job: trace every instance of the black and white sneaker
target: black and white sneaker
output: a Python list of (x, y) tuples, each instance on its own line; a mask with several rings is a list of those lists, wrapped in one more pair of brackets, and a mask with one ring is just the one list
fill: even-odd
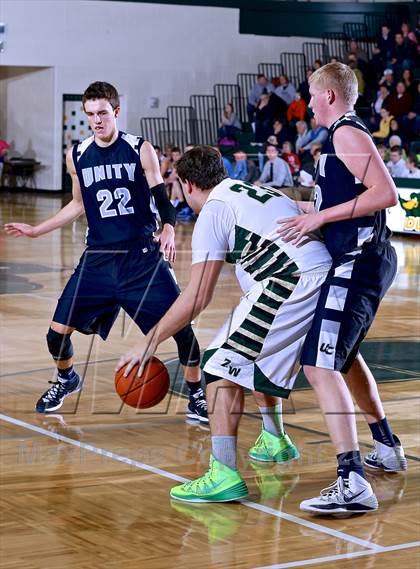
[(375, 469), (381, 469), (386, 472), (395, 472), (407, 470), (407, 460), (405, 457), (403, 448), (399, 439), (396, 435), (393, 435), (395, 445), (392, 448), (377, 441), (374, 441), (375, 448), (372, 452), (365, 456), (364, 460), (364, 464), (370, 468)]
[(300, 509), (307, 512), (322, 514), (347, 513), (353, 514), (374, 511), (378, 509), (378, 501), (368, 481), (357, 473), (351, 470), (348, 480), (340, 477), (332, 484), (321, 492), (319, 497), (302, 501), (300, 505)]
[(207, 404), (203, 390), (200, 387), (195, 393), (190, 395), (186, 416), (191, 419), (199, 420), (200, 422), (209, 423), (208, 416)]
[(36, 403), (36, 411), (40, 413), (48, 413), (59, 409), (62, 405), (65, 398), (73, 393), (80, 391), (84, 382), (77, 373), (75, 375), (71, 380), (63, 381), (58, 378), (56, 382), (50, 381), (48, 382), (53, 386), (47, 390)]

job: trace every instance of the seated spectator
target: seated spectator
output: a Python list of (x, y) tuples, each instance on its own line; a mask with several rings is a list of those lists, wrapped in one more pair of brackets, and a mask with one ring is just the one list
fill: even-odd
[(344, 59), (344, 63), (348, 64), (350, 55), (353, 54), (357, 57), (358, 66), (360, 67), (360, 63), (362, 62), (362, 70), (363, 68), (363, 63), (368, 64), (368, 56), (366, 52), (360, 47), (358, 41), (355, 39), (350, 39), (349, 50), (346, 54)]
[(406, 167), (408, 171), (407, 176), (405, 176), (409, 178), (420, 179), (420, 172), (418, 160), (416, 155), (414, 154), (410, 154), (407, 158), (406, 163)]
[(222, 160), (226, 170), (227, 174), (227, 175), (229, 178), (233, 178), (234, 176), (234, 171), (233, 166), (229, 159), (225, 156), (222, 155)]
[(379, 70), (386, 66), (390, 64), (392, 57), (395, 43), (393, 35), (391, 32), (391, 28), (388, 24), (384, 24), (381, 28), (381, 33), (378, 39), (376, 47), (373, 50), (373, 62), (375, 69)]
[(407, 92), (405, 84), (401, 81), (399, 81), (396, 86), (395, 92), (391, 93), (384, 103), (383, 107), (384, 106), (389, 110), (390, 114), (397, 118), (403, 115), (407, 115), (410, 111), (413, 103), (411, 95)]
[(392, 117), (387, 109), (383, 107), (380, 111), (381, 118), (378, 131), (372, 132), (372, 137), (378, 142), (383, 140), (389, 137), (390, 131), (390, 124), (394, 117)]
[(279, 78), (280, 85), (275, 89), (274, 93), (281, 99), (285, 102), (287, 106), (291, 104), (295, 97), (296, 91), (295, 87), (289, 82), (287, 75), (281, 75)]
[(399, 137), (400, 141), (400, 146), (403, 147), (405, 143), (405, 137), (404, 137), (398, 121), (396, 118), (392, 117), (389, 124), (389, 139), (390, 139), (395, 136)]
[(272, 132), (272, 125), (274, 117), (274, 113), (272, 104), (270, 104), (270, 95), (263, 93), (257, 106), (255, 114), (255, 141), (259, 143), (265, 142), (267, 138)]
[(328, 129), (322, 126), (317, 126), (314, 118), (312, 117), (310, 120), (311, 128), (300, 142), (301, 144), (299, 152), (309, 151), (313, 143), (318, 143), (322, 145), (326, 140), (328, 136)]
[(302, 99), (305, 101), (306, 105), (308, 105), (311, 97), (310, 98), (309, 87), (309, 77), (313, 74), (313, 70), (309, 68), (306, 72), (306, 76), (305, 80), (300, 83), (298, 89), (298, 90), (301, 94)]
[(403, 33), (395, 33), (395, 43), (392, 55), (391, 63), (394, 69), (400, 70), (413, 68), (415, 65), (417, 55), (416, 50), (416, 44), (406, 37), (404, 38)]
[(320, 68), (323, 64), (321, 60), (322, 59), (316, 59), (313, 64), (312, 67), (314, 71)]
[(293, 182), (289, 167), (287, 163), (283, 159), (278, 156), (278, 150), (276, 146), (268, 144), (266, 148), (266, 155), (268, 159), (263, 169), (259, 179), (255, 183), (255, 185), (267, 185), (274, 188), (280, 188), (284, 186), (293, 187)]
[(363, 96), (364, 95), (365, 87), (365, 82), (362, 71), (360, 70), (358, 66), (358, 62), (356, 54), (352, 53), (349, 55), (348, 62), (348, 66), (352, 69), (356, 76), (358, 84), (358, 92), (359, 96)]
[(395, 86), (394, 73), (392, 69), (390, 68), (386, 68), (383, 72), (383, 74), (379, 82), (379, 87), (383, 85), (384, 85), (388, 88), (389, 92), (393, 91)]
[(402, 74), (401, 81), (404, 83), (406, 87), (406, 91), (411, 94), (412, 97), (415, 98), (417, 89), (417, 85), (416, 84), (413, 80), (412, 73), (411, 69), (405, 69)]
[(224, 107), (223, 113), (221, 119), (221, 123), (218, 132), (219, 139), (236, 140), (236, 134), (241, 131), (241, 123), (238, 116), (234, 111), (232, 103), (226, 103)]
[(418, 41), (416, 35), (413, 31), (411, 31), (409, 23), (403, 22), (401, 26), (401, 32), (405, 40), (405, 38), (406, 38), (416, 44), (418, 43)]
[(389, 91), (387, 85), (381, 85), (377, 93), (377, 97), (374, 103), (372, 103), (372, 114), (369, 121), (372, 126), (370, 127), (379, 128), (379, 123), (381, 116), (381, 112), (382, 106), (384, 102), (389, 95)]
[(304, 120), (305, 115), (306, 111), (306, 104), (304, 100), (303, 100), (299, 91), (297, 91), (295, 95), (294, 101), (288, 107), (286, 116), (289, 123), (294, 123), (301, 120)]
[(316, 168), (321, 154), (321, 149), (318, 145), (314, 145), (313, 149), (313, 153), (311, 155), (313, 160), (312, 163), (306, 162), (305, 167), (300, 170), (298, 181), (302, 186), (307, 187), (315, 187)]
[(248, 120), (251, 124), (255, 122), (255, 112), (260, 100), (261, 95), (268, 93), (273, 90), (267, 78), (264, 74), (258, 74), (256, 83), (249, 92), (248, 95), (247, 110)]
[(400, 146), (392, 146), (390, 150), (390, 159), (386, 165), (388, 170), (392, 177), (407, 177), (408, 171), (404, 160), (402, 157), (402, 151)]
[(160, 167), (162, 177), (170, 199), (174, 205), (178, 202), (182, 194), (182, 188), (175, 170), (175, 163), (181, 158), (182, 154), (180, 148), (174, 145), (169, 152), (167, 149), (167, 156), (162, 161)]
[(10, 148), (10, 145), (5, 141), (1, 139), (0, 140), (0, 188), (2, 185), (3, 180), (2, 179), (3, 175), (4, 163), (7, 153)]
[(282, 146), (282, 153), (281, 158), (287, 162), (289, 166), (292, 176), (298, 173), (300, 169), (301, 165), (300, 161), (296, 153), (293, 152), (293, 147), (291, 141), (285, 141)]
[(159, 163), (160, 165), (164, 159), (161, 148), (159, 145), (153, 145), (153, 147), (156, 153)]
[(306, 122), (302, 120), (303, 121), (298, 121), (295, 126), (296, 126), (297, 136), (295, 142), (295, 149), (298, 154), (303, 151), (302, 150), (303, 142), (306, 138), (309, 131), (308, 130), (308, 126)]
[(322, 151), (322, 145), (316, 142), (311, 144), (309, 151), (304, 153), (301, 158), (301, 168), (309, 173), (314, 173), (316, 164), (315, 157), (317, 155), (317, 151), (320, 150)]
[(384, 163), (385, 163), (389, 160), (388, 151), (385, 145), (385, 144), (380, 142), (380, 143), (377, 144), (377, 149)]
[[(273, 122), (273, 131), (272, 136), (275, 136), (275, 142), (279, 148), (286, 140), (290, 139), (289, 138), (289, 131), (287, 127), (284, 122), (279, 119), (275, 119)], [(273, 141), (267, 140), (269, 142), (273, 143)]]
[(402, 157), (404, 161), (406, 160), (407, 156), (405, 150), (402, 145), (402, 141), (400, 137), (397, 135), (393, 135), (389, 137), (388, 144), (390, 149), (396, 146), (401, 148)]
[(233, 174), (232, 178), (235, 179), (245, 181), (251, 183), (255, 182), (258, 178), (258, 170), (255, 164), (252, 160), (248, 160), (247, 155), (243, 150), (239, 149), (233, 153), (234, 158), (233, 167)]
[(417, 90), (412, 107), (408, 114), (402, 117), (402, 124), (405, 133), (409, 141), (420, 139), (420, 83), (417, 83)]

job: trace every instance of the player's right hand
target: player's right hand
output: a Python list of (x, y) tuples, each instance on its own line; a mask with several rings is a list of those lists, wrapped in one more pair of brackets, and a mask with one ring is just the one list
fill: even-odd
[(7, 234), (16, 237), (20, 237), (24, 236), (32, 238), (36, 238), (38, 236), (35, 227), (31, 225), (23, 223), (8, 223), (4, 225), (4, 229)]

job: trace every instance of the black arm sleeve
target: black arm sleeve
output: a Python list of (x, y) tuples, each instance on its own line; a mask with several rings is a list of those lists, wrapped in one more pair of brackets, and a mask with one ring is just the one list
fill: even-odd
[(176, 219), (176, 211), (174, 207), (171, 203), (168, 197), (166, 192), (165, 185), (162, 183), (155, 186), (150, 189), (160, 216), (162, 224), (163, 225), (167, 223), (175, 227)]

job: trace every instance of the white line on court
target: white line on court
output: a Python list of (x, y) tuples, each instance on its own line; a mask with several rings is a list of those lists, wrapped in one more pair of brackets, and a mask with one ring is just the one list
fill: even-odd
[(296, 567), (300, 567), (317, 564), (330, 562), (354, 558), (399, 550), (411, 548), (420, 546), (420, 541), (413, 542), (384, 547), (379, 550), (374, 550), (374, 549), (335, 555), (297, 561), (278, 564), (255, 568), (258, 569), (286, 569)]
[[(62, 435), (54, 433), (42, 428), (23, 421), (0, 413), (0, 420), (4, 421), (66, 443), (83, 449), (90, 452), (124, 463), (160, 476), (180, 482), (187, 482), (187, 479), (167, 471), (100, 448), (90, 444), (84, 443)], [(338, 531), (302, 518), (273, 509), (251, 501), (244, 500), (241, 503), (245, 506), (286, 520), (311, 529), (315, 531), (329, 535), (335, 538), (367, 548), (375, 552), (379, 552), (385, 550), (385, 548), (372, 542), (364, 540), (343, 532)]]

